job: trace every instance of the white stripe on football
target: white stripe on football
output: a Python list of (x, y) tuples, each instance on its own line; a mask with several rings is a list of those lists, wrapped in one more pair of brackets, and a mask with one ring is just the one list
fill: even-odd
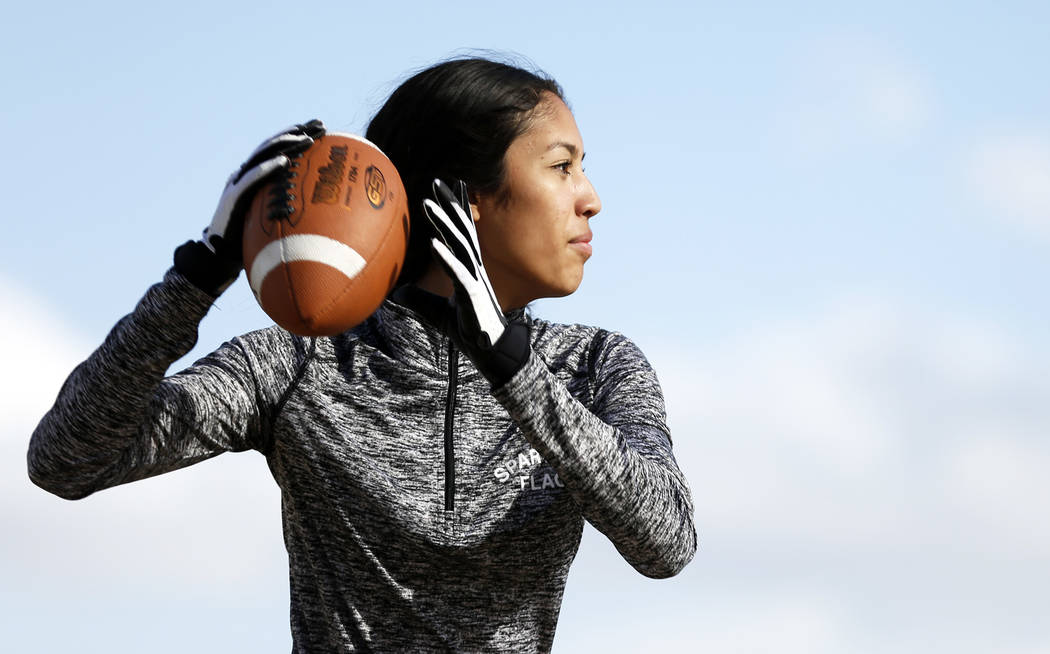
[(353, 279), (365, 266), (366, 261), (358, 252), (343, 242), (319, 234), (293, 234), (268, 243), (256, 256), (247, 275), (253, 294), (258, 298), (266, 276), (281, 264), (299, 261), (308, 261), (326, 265), (336, 269), (349, 279)]

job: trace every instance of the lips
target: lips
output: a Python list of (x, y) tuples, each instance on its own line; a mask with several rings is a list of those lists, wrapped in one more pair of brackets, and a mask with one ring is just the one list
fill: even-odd
[(576, 237), (569, 242), (572, 243), (582, 243), (589, 244), (593, 237), (593, 233), (590, 231), (586, 232), (586, 233)]
[(593, 249), (590, 243), (593, 237), (592, 231), (589, 231), (572, 239), (569, 244), (589, 257), (592, 253)]

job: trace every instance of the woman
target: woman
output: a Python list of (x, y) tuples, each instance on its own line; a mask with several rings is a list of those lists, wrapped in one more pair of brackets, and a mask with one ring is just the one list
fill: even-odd
[(166, 368), (194, 345), (198, 323), (239, 269), (239, 209), (257, 183), (288, 169), (289, 160), (324, 131), (319, 121), (297, 126), (264, 143), (230, 181), (204, 239), (178, 247), (174, 266), (66, 382), (55, 404), (33, 434), (28, 455), (30, 476), (41, 487), (68, 499), (185, 466), (227, 451), (257, 450), (264, 454), (282, 493), (282, 517), (290, 565), (292, 649), (297, 652), (374, 651), (548, 651), (551, 647), (566, 576), (586, 520), (609, 537), (627, 561), (645, 576), (673, 576), (690, 560), (697, 546), (688, 487), (673, 458), (659, 384), (641, 352), (622, 335), (591, 327), (555, 324), (530, 317), (522, 308), (536, 299), (575, 292), (591, 252), (589, 220), (600, 211), (600, 200), (581, 169), (584, 145), (557, 83), (526, 71), (480, 58), (441, 63), (412, 77), (396, 90), (374, 118), (365, 134), (389, 155), (403, 176), (413, 212), (410, 251), (394, 294), (366, 323), (333, 338), (301, 338), (274, 327), (236, 338), (186, 370), (165, 379)]

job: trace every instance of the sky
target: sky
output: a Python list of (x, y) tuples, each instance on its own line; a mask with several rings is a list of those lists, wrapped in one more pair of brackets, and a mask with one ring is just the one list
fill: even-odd
[[(7, 219), (0, 260), (0, 391), (0, 628), (7, 649), (23, 652), (289, 651), (287, 562), (281, 539), (278, 491), (258, 453), (229, 454), (175, 473), (67, 502), (32, 486), (24, 469), (28, 438), (66, 377), (169, 266), (173, 249), (208, 224), (226, 177), (258, 142), (287, 125), (320, 116), (332, 130), (360, 132), (385, 98), (409, 73), (449, 56), (487, 50), (518, 54), (562, 83), (585, 141), (588, 171), (604, 206), (592, 223), (595, 252), (576, 295), (536, 303), (537, 316), (622, 331), (645, 351), (662, 382), (676, 454), (694, 495), (701, 550), (680, 576), (651, 581), (632, 570), (601, 535), (589, 527), (569, 578), (553, 651), (760, 653), (1050, 653), (1050, 335), (1050, 84), (1050, 4), (998, 2), (505, 3), (101, 2), (10, 3), (0, 30)], [(241, 277), (201, 324), (199, 344), (173, 372), (238, 334), (269, 324)]]

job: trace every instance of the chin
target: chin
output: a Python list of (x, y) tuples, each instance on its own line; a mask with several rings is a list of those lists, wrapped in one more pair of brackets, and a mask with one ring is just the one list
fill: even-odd
[(582, 270), (581, 274), (577, 277), (571, 280), (567, 280), (551, 288), (549, 293), (543, 297), (555, 298), (568, 296), (575, 293), (578, 289), (582, 282)]
[(540, 279), (534, 276), (531, 284), (519, 286), (516, 299), (510, 301), (517, 306), (503, 306), (505, 310), (525, 306), (534, 301), (542, 299), (565, 297), (574, 293), (582, 283), (583, 272), (581, 269), (578, 274), (566, 276), (560, 279)]

